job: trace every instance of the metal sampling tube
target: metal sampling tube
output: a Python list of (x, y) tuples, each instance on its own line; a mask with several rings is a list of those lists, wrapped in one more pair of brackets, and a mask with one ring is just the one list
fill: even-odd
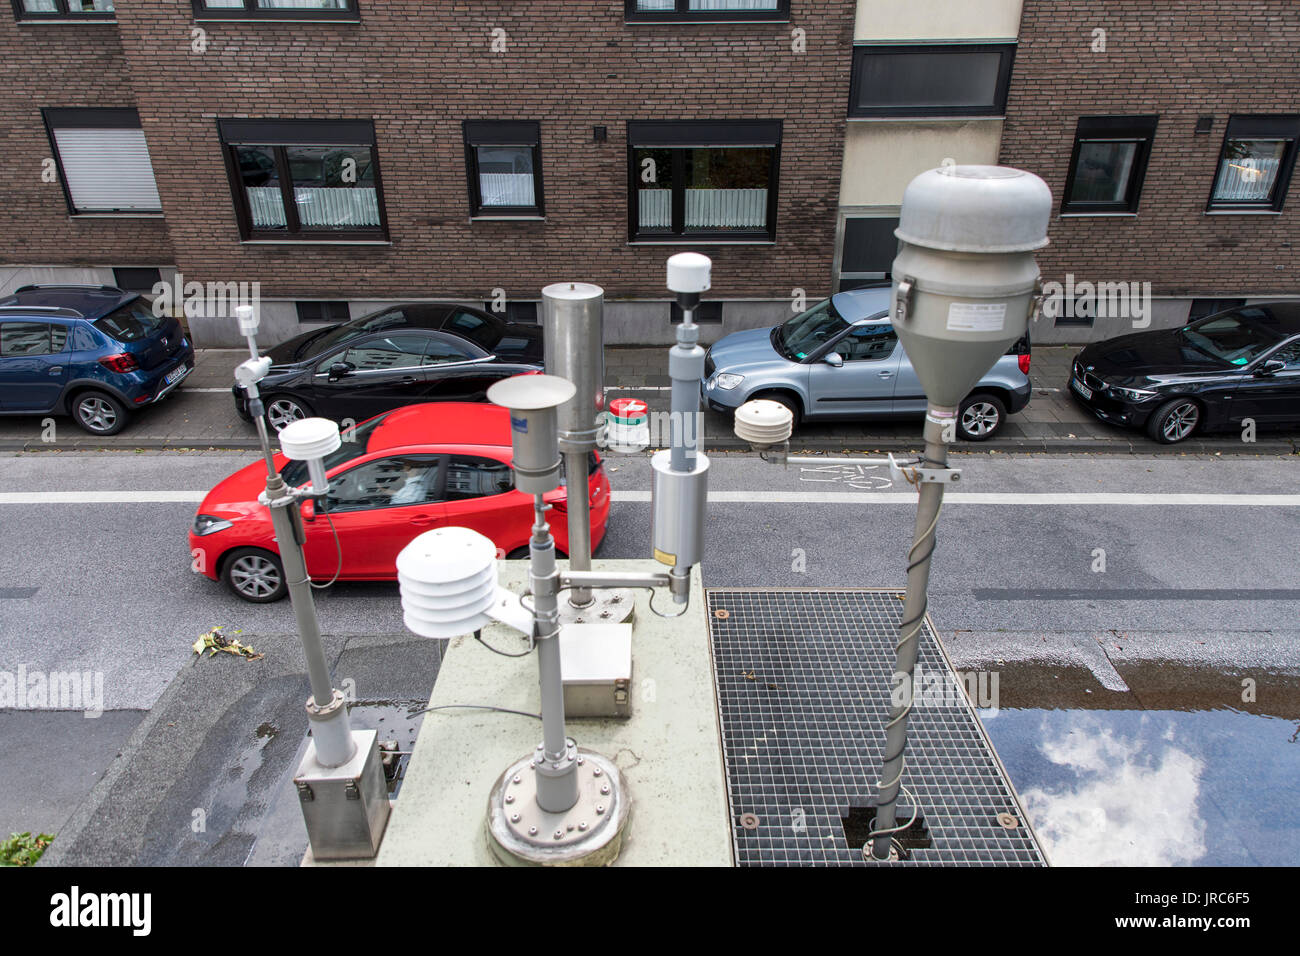
[[(588, 455), (597, 448), (603, 428), (604, 396), (603, 289), (593, 284), (569, 282), (549, 285), (542, 290), (543, 306), (544, 360), (547, 374), (567, 379), (575, 385), (575, 396), (558, 408), (559, 446), (565, 460), (569, 567), (574, 570), (587, 572), (591, 567), (590, 490), (588, 476)], [(582, 587), (571, 590), (567, 598), (572, 606), (583, 607), (592, 603), (591, 588)]]
[(699, 329), (693, 320), (693, 313), (699, 299), (697, 295), (679, 297), (690, 300), (689, 307), (683, 303), (683, 320), (677, 327), (676, 344), (670, 351), (669, 370), (672, 383), (670, 424), (671, 432), (671, 469), (676, 473), (695, 471), (696, 457), (700, 441), (699, 412), (700, 383), (704, 373), (705, 351), (698, 345)]
[[(923, 482), (920, 487), (914, 539), (908, 553), (907, 583), (897, 646), (890, 719), (886, 726), (885, 754), (878, 789), (877, 811), (873, 827), (872, 858), (883, 861), (889, 859), (891, 838), (900, 828), (896, 826), (896, 812), (904, 766), (908, 718), (913, 705), (913, 676), (918, 654), (920, 633), (926, 612), (928, 579), (935, 542), (935, 532), (944, 491), (943, 482)], [(930, 405), (924, 427), (925, 450), (922, 465), (933, 468), (947, 467), (948, 453), (946, 438), (950, 438), (956, 421), (957, 408)]]
[(554, 541), (544, 515), (546, 506), (540, 493), (534, 496), (535, 523), (530, 544), (530, 575), (537, 645), (543, 726), (543, 742), (533, 762), (537, 778), (537, 803), (547, 812), (565, 812), (577, 802), (576, 748), (570, 746), (566, 735), (564, 702), (559, 643), (558, 592), (559, 576), (556, 569)]

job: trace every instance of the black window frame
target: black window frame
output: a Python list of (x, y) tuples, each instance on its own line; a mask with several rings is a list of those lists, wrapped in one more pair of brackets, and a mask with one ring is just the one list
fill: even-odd
[[(1230, 116), (1226, 126), (1218, 158), (1213, 170), (1206, 212), (1223, 213), (1241, 212), (1246, 213), (1269, 212), (1279, 213), (1283, 210), (1297, 157), (1297, 149), (1300, 144), (1300, 114), (1236, 114)], [(1287, 141), (1288, 145), (1281, 161), (1271, 195), (1267, 200), (1251, 201), (1228, 201), (1215, 199), (1215, 192), (1223, 165), (1228, 156), (1228, 145), (1231, 140), (1265, 140), (1278, 139)]]
[[(540, 140), (540, 122), (529, 120), (506, 121), (488, 120), (464, 120), (463, 131), (471, 218), (489, 219), (502, 218), (544, 218), (544, 197)], [(532, 150), (533, 180), (535, 204), (531, 206), (485, 206), (482, 201), (477, 150), (481, 146), (526, 147)]]
[[(70, 108), (48, 107), (40, 110), (59, 176), (59, 180), (70, 216), (161, 216), (163, 212), (161, 201), (157, 209), (138, 209), (78, 208), (74, 200), (55, 134), (55, 129), (131, 129), (143, 131), (138, 111), (135, 107), (78, 107)], [(157, 190), (156, 172), (152, 168), (152, 156), (150, 166)]]
[(22, 22), (92, 21), (97, 22), (116, 22), (116, 10), (108, 12), (71, 12), (68, 7), (68, 0), (55, 0), (58, 9), (53, 12), (42, 12), (30, 11), (25, 8), (22, 0), (12, 0), (17, 21)]
[[(1154, 140), (1158, 127), (1159, 115), (1102, 115), (1098, 116), (1080, 116), (1077, 122), (1073, 147), (1062, 195), (1060, 215), (1117, 214), (1133, 214), (1137, 213)], [(1071, 201), (1069, 197), (1073, 191), (1082, 143), (1099, 141), (1137, 142), (1138, 146), (1124, 199), (1116, 202), (1101, 202)]]
[[(849, 118), (915, 118), (945, 116), (981, 116), (996, 117), (1005, 116), (1010, 81), (1018, 44), (1013, 41), (991, 43), (926, 43), (922, 44), (876, 43), (854, 44), (847, 114)], [(917, 107), (907, 106), (859, 108), (857, 104), (862, 87), (862, 65), (871, 54), (941, 54), (995, 52), (1002, 53), (993, 103), (990, 107), (979, 106), (971, 107), (949, 106)]]
[(360, 20), (360, 0), (349, 0), (350, 10), (275, 9), (258, 8), (255, 0), (243, 0), (243, 8), (223, 8), (213, 9), (205, 7), (205, 0), (192, 0), (195, 20), (239, 20), (356, 22)]
[(851, 243), (850, 230), (851, 223), (866, 220), (893, 224), (888, 233), (892, 237), (899, 224), (899, 212), (870, 212), (846, 213), (843, 217), (843, 229), (839, 238), (839, 247), (837, 251), (836, 292), (881, 285), (891, 280), (893, 260), (897, 257), (898, 240), (894, 236), (893, 249), (883, 271), (848, 269), (850, 252), (856, 248), (857, 243)]
[[(635, 120), (627, 122), (628, 216), (629, 244), (750, 243), (776, 242), (777, 216), (783, 120), (680, 120), (676, 121)], [(762, 230), (709, 232), (705, 231), (685, 232), (685, 151), (692, 149), (725, 148), (730, 146), (771, 149), (766, 216), (766, 225)], [(636, 151), (645, 147), (673, 150), (672, 199), (672, 228), (670, 232), (639, 233), (638, 169), (635, 160)]]
[(625, 0), (625, 21), (631, 23), (689, 23), (712, 22), (787, 22), (790, 18), (790, 0), (778, 0), (776, 10), (689, 10), (689, 0), (676, 0), (673, 11), (645, 11), (637, 9), (636, 0)]
[(114, 279), (114, 286), (124, 291), (148, 294), (152, 294), (156, 285), (162, 281), (160, 267), (113, 267)]
[[(721, 324), (723, 320), (723, 300), (700, 300), (693, 311), (692, 320), (697, 325)], [(670, 324), (674, 325), (681, 324), (684, 320), (683, 310), (675, 299), (670, 305)]]
[[(241, 238), (245, 242), (299, 242), (342, 243), (389, 242), (390, 236), (376, 133), (372, 120), (218, 119), (217, 124)], [(367, 147), (370, 151), (380, 222), (378, 227), (350, 230), (303, 229), (299, 220), (287, 150), (294, 146)], [(255, 229), (238, 161), (238, 150), (241, 146), (273, 149), (286, 219), (285, 230)]]

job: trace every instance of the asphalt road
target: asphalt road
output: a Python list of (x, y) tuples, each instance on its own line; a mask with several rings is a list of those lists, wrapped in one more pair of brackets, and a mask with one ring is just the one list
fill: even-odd
[[(1294, 613), (1300, 588), (1294, 543), (1300, 535), (1300, 462), (1283, 458), (1018, 457), (963, 454), (953, 462), (965, 470), (942, 515), (930, 599), (931, 615), (958, 667), (996, 661), (1087, 670), (1106, 691), (1126, 692), (1125, 673), (1151, 662), (1261, 674), (1300, 674), (1300, 626)], [(247, 635), (286, 635), (294, 631), (290, 605), (250, 606), (190, 570), (186, 530), (203, 491), (254, 456), (215, 452), (63, 453), (0, 457), (0, 675), (26, 670), (102, 672), (103, 708), (114, 722), (88, 735), (81, 714), (0, 713), (7, 739), (20, 732), (37, 745), (0, 749), (0, 779), (39, 772), (50, 785), (14, 787), (0, 801), (0, 830), (57, 827), (188, 660), (194, 638), (219, 623)], [(790, 587), (901, 586), (916, 496), (891, 484), (887, 469), (837, 461), (765, 465), (750, 456), (713, 456), (705, 585)], [(326, 635), (403, 634), (395, 584), (341, 584), (318, 594), (320, 618)], [(617, 499), (601, 557), (644, 557), (649, 550), (648, 462), (640, 456), (609, 459)], [(91, 492), (135, 500), (88, 501)]]

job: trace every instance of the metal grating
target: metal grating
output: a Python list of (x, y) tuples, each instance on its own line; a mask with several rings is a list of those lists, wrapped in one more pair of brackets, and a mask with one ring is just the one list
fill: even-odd
[[(819, 865), (872, 865), (846, 840), (841, 817), (876, 794), (902, 592), (891, 590), (710, 589), (706, 592), (736, 863), (742, 866)], [(933, 845), (915, 849), (902, 865), (1046, 865), (1023, 810), (984, 731), (965, 696), (954, 694), (941, 703), (916, 701), (910, 721), (904, 786), (917, 798)], [(924, 674), (951, 676), (952, 670), (927, 617), (918, 658)], [(1007, 830), (997, 819), (1001, 812), (1015, 814), (1021, 825)], [(899, 823), (911, 817), (911, 804), (904, 796), (899, 803)]]

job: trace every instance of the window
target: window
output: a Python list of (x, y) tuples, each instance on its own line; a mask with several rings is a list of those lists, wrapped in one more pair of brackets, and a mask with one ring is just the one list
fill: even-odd
[(1297, 138), (1300, 134), (1300, 115), (1240, 115), (1230, 117), (1208, 208), (1212, 211), (1281, 211), (1295, 162)]
[(854, 326), (834, 345), (833, 350), (839, 353), (845, 362), (862, 361), (866, 362), (883, 360), (891, 355), (898, 339), (890, 322)]
[(1064, 214), (1111, 213), (1136, 213), (1158, 118), (1154, 116), (1105, 116), (1101, 117), (1081, 117), (1078, 122), (1070, 168), (1060, 211)]
[(454, 455), (448, 460), (444, 501), (459, 501), (500, 494), (513, 490), (514, 486), (512, 469), (509, 465), (495, 459), (477, 456)]
[(427, 336), (410, 333), (395, 333), (380, 339), (368, 341), (347, 349), (342, 353), (327, 360), (330, 365), (339, 362), (348, 363), (356, 372), (382, 371), (394, 369), (417, 368), (427, 363), (426, 350), (429, 343)]
[(162, 209), (148, 150), (137, 111), (131, 108), (110, 109), (44, 109), (43, 115), (58, 165), (66, 199), (73, 214), (118, 213), (159, 213)]
[(332, 324), (345, 323), (350, 320), (350, 312), (348, 302), (344, 301), (300, 301), (295, 303), (299, 323), (328, 323)]
[(1247, 302), (1244, 298), (1210, 299), (1193, 299), (1187, 321), (1191, 322), (1219, 312), (1238, 309), (1244, 306)]
[(66, 346), (68, 327), (60, 324), (25, 322), (0, 322), (0, 357), (9, 358), (60, 354)]
[(47, 20), (64, 19), (87, 20), (114, 20), (114, 0), (14, 0), (17, 18), (21, 20)]
[(161, 273), (159, 268), (147, 268), (123, 267), (113, 269), (114, 275), (114, 283), (117, 288), (127, 291), (152, 294), (155, 285), (161, 281)]
[(890, 280), (893, 261), (897, 254), (898, 241), (894, 234), (899, 222), (897, 216), (854, 216), (845, 219), (840, 264), (838, 291), (846, 291)]
[(1300, 340), (1284, 346), (1268, 356), (1268, 360), (1282, 361), (1286, 371), (1300, 371)]
[(357, 0), (193, 0), (196, 19), (280, 19), (309, 20), (359, 20)]
[(630, 236), (633, 241), (705, 240), (710, 241), (774, 241), (781, 130), (781, 122), (711, 121), (648, 122), (628, 123)]
[(438, 501), (437, 485), (439, 458), (435, 456), (397, 456), (367, 462), (332, 478), (326, 501), (328, 511), (348, 511), (434, 503)]
[(125, 343), (139, 341), (151, 335), (162, 327), (165, 320), (154, 313), (149, 303), (141, 299), (137, 299), (92, 322), (95, 328), (117, 341)]
[[(719, 301), (700, 301), (693, 311), (692, 320), (697, 324), (720, 324), (722, 320), (722, 312), (723, 304)], [(671, 312), (670, 323), (679, 325), (683, 320), (682, 309), (675, 300), (671, 305)]]
[(388, 239), (373, 124), (369, 121), (264, 120), (220, 120), (219, 131), (227, 153), (227, 164), (243, 239), (369, 241)]
[(529, 324), (538, 324), (539, 320), (538, 303), (534, 301), (522, 301), (510, 300), (505, 303), (504, 312), (498, 311), (496, 303), (490, 301), (484, 302), (484, 309), (499, 315), (507, 322)]
[(999, 115), (1004, 114), (1015, 44), (929, 44), (923, 45), (855, 46), (849, 105), (849, 117), (907, 117), (975, 115)]
[(471, 215), (477, 217), (517, 216), (536, 217), (543, 215), (542, 186), (540, 152), (540, 128), (537, 122), (509, 122), (465, 121), (464, 129), (471, 210)]
[(625, 16), (628, 21), (668, 22), (684, 21), (789, 20), (790, 5), (789, 0), (625, 0)]

